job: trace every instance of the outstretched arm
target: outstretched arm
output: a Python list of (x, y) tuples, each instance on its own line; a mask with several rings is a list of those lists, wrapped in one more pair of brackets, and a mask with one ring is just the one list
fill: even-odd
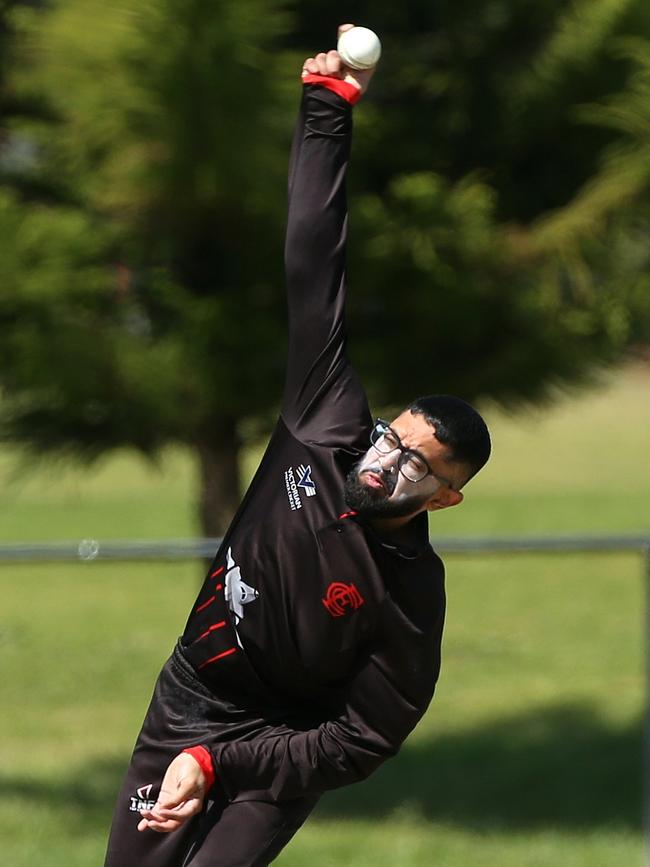
[(285, 257), (289, 318), (289, 344), (286, 383), (282, 407), (282, 419), (297, 436), (330, 445), (349, 443), (369, 426), (369, 414), (363, 390), (347, 359), (345, 348), (344, 306), (346, 290), (345, 257), (347, 234), (347, 202), (345, 185), (352, 134), (352, 107), (367, 87), (372, 70), (357, 73), (345, 68), (335, 50), (306, 59), (303, 70), (304, 93), (292, 148), (289, 173), (289, 202)]

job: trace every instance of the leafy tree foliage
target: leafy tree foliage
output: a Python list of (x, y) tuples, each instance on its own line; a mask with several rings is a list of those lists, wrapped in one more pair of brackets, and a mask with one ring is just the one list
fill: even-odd
[(31, 172), (23, 172), (12, 186), (41, 188), (40, 201), (26, 203), (5, 192), (0, 214), (11, 242), (11, 256), (4, 264), (1, 342), (4, 434), (42, 451), (63, 451), (89, 460), (118, 445), (132, 445), (151, 456), (167, 442), (184, 442), (196, 450), (202, 471), (201, 513), (205, 529), (216, 533), (233, 509), (238, 495), (237, 459), (240, 417), (268, 413), (275, 400), (266, 377), (280, 381), (282, 366), (281, 254), (283, 181), (291, 119), (288, 91), (276, 83), (277, 66), (288, 66), (275, 44), (288, 25), (281, 5), (255, 0), (239, 4), (185, 0), (115, 4), (79, 0), (53, 5), (49, 11), (21, 9), (14, 22), (23, 39), (13, 85), (26, 101), (47, 107), (21, 126), (39, 146), (40, 155)]
[[(4, 6), (0, 36), (12, 49), (5, 77), (0, 164), (0, 358), (2, 435), (37, 450), (92, 460), (114, 447), (129, 445), (153, 457), (165, 443), (181, 442), (194, 449), (200, 468), (200, 510), (203, 532), (219, 533), (238, 499), (237, 457), (244, 433), (267, 431), (280, 395), (285, 347), (281, 257), (286, 163), (301, 60), (336, 32), (332, 9), (308, 0), (291, 9), (279, 0), (120, 0), (54, 0), (48, 7)], [(351, 350), (377, 404), (398, 406), (420, 393), (440, 390), (510, 403), (543, 398), (552, 385), (580, 382), (648, 338), (648, 114), (650, 14), (641, 0), (440, 0), (435, 4), (411, 1), (400, 4), (351, 3), (350, 18), (373, 26), (384, 36), (385, 56), (369, 97), (356, 110), (357, 133), (351, 181), (350, 304)]]

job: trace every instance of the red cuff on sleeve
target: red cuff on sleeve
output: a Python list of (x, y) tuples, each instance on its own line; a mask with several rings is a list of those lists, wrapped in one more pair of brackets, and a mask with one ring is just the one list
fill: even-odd
[(195, 746), (183, 750), (182, 752), (189, 754), (198, 762), (206, 778), (206, 793), (211, 789), (215, 781), (215, 774), (213, 761), (210, 753), (204, 746)]
[(302, 75), (302, 80), (303, 84), (318, 84), (338, 94), (348, 102), (353, 105), (361, 98), (362, 93), (360, 88), (348, 82), (329, 76), (325, 76), (318, 74), (307, 73)]

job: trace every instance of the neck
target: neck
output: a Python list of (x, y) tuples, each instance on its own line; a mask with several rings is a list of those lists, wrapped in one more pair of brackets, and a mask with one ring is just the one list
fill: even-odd
[(375, 518), (368, 521), (368, 523), (373, 529), (379, 537), (399, 543), (407, 543), (412, 540), (412, 529), (409, 525), (415, 516), (412, 515), (404, 517)]

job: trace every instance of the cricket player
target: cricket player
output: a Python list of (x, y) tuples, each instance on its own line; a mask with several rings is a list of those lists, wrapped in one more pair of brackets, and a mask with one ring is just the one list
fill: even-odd
[(211, 566), (178, 645), (161, 672), (118, 800), (105, 867), (261, 867), (272, 862), (309, 814), (323, 792), (364, 779), (396, 752), (428, 708), (438, 676), (445, 603), (443, 564), (429, 544), (427, 513), (461, 503), (461, 489), (489, 458), (490, 438), (483, 419), (465, 401), (441, 394), (419, 399), (390, 422), (371, 419), (364, 391), (347, 358), (344, 320), (347, 205), (345, 186), (351, 143), (353, 106), (367, 88), (372, 72), (346, 69), (335, 50), (305, 60), (302, 76), (303, 96), (290, 159), (286, 268), (289, 316), (289, 341), (286, 384), (277, 426), (257, 472)]

